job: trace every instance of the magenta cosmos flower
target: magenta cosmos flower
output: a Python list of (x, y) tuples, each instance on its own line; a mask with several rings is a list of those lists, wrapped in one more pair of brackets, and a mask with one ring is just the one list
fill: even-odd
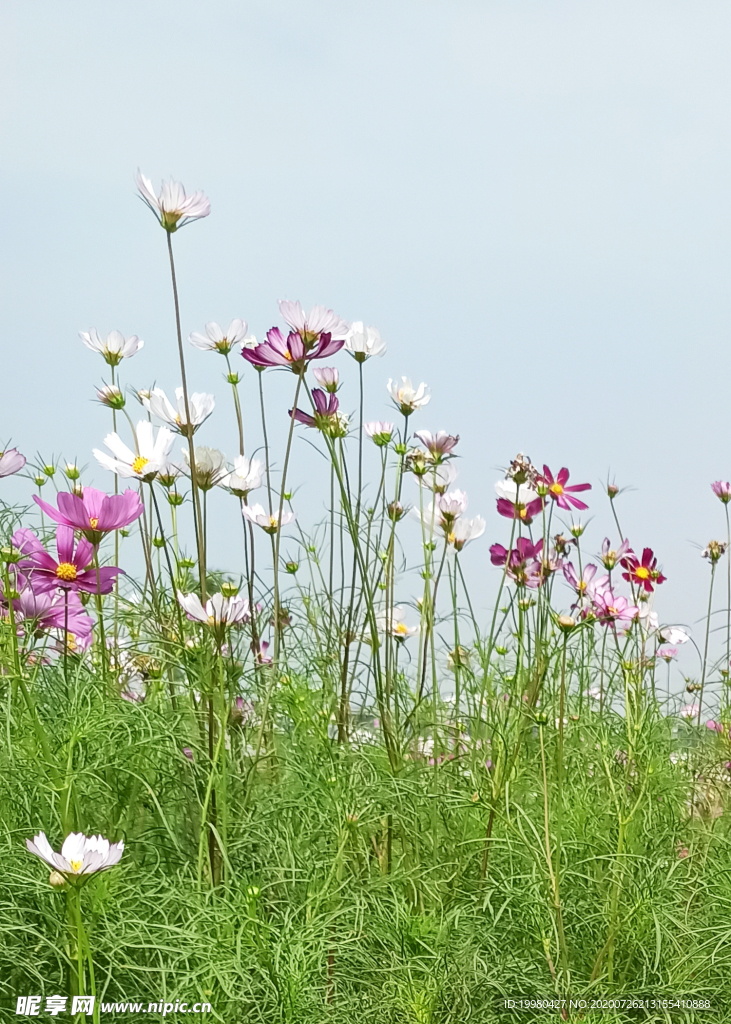
[(28, 584), (20, 592), (14, 606), (17, 618), (22, 622), (21, 628), (24, 632), (27, 625), (32, 626), (32, 630), (45, 632), (52, 629), (64, 630), (74, 637), (77, 646), (86, 648), (90, 639), (94, 622), (86, 612), (78, 596), (74, 592), (68, 593), (68, 602), (58, 590), (50, 591), (35, 591)]
[(328, 357), (338, 351), (343, 345), (343, 339), (333, 339), (330, 334), (321, 334), (314, 342), (305, 343), (298, 332), (292, 330), (285, 339), (281, 331), (277, 326), (267, 331), (266, 340), (252, 349), (242, 349), (242, 356), (257, 368), (286, 367), (299, 374), (303, 373), (309, 361)]
[(544, 541), (540, 540), (534, 545), (526, 536), (518, 539), (516, 547), (508, 551), (503, 545), (495, 544), (490, 547), (491, 564), (498, 566), (507, 566), (506, 574), (518, 584), (533, 589), (538, 588), (542, 581), (542, 564), (541, 559)]
[(22, 470), (26, 463), (26, 458), (17, 449), (13, 448), (0, 452), (0, 478), (16, 474)]
[(289, 410), (289, 415), (306, 426), (321, 429), (328, 429), (332, 419), (338, 413), (339, 401), (334, 393), (329, 394), (319, 389), (313, 389), (312, 396), (315, 414), (311, 415), (298, 409)]
[(112, 591), (115, 578), (123, 571), (116, 567), (89, 568), (94, 556), (94, 546), (82, 536), (75, 544), (74, 530), (71, 526), (59, 525), (56, 532), (57, 559), (53, 558), (44, 548), (29, 544), (25, 545), (29, 555), (26, 563), (32, 570), (31, 578), (34, 589), (41, 591), (59, 587), (65, 590), (105, 594)]
[(621, 565), (626, 571), (622, 574), (623, 578), (629, 582), (635, 583), (649, 593), (653, 591), (655, 585), (663, 583), (667, 578), (657, 569), (657, 559), (654, 555), (653, 550), (645, 547), (640, 561), (633, 552), (628, 553), (621, 561)]
[(126, 527), (136, 520), (142, 515), (143, 507), (138, 494), (130, 489), (118, 495), (110, 495), (91, 487), (84, 487), (82, 496), (67, 492), (57, 494), (58, 510), (34, 494), (34, 501), (52, 520), (61, 525), (70, 527), (81, 532), (90, 543), (97, 546), (106, 533)]
[(542, 481), (547, 488), (548, 494), (560, 508), (568, 510), (572, 507), (579, 510), (584, 510), (588, 508), (587, 504), (572, 495), (577, 492), (581, 492), (591, 489), (591, 484), (587, 483), (576, 485), (566, 486), (569, 478), (569, 471), (566, 467), (561, 468), (555, 478), (548, 467), (544, 463)]

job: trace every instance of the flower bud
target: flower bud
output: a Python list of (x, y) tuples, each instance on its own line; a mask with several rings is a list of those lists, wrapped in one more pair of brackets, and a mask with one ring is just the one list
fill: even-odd
[(118, 531), (120, 535), (124, 538), (129, 537), (130, 533), (131, 532), (127, 529), (122, 528)]
[(22, 556), (21, 551), (11, 546), (4, 546), (0, 551), (0, 558), (7, 564), (13, 564), (19, 562)]
[(175, 490), (172, 490), (167, 493), (167, 499), (170, 505), (174, 507), (180, 506), (184, 502), (184, 497), (180, 493)]
[(34, 479), (35, 484), (39, 487), (44, 486), (47, 481), (44, 476), (36, 476)]
[(220, 592), (224, 598), (234, 598), (239, 592), (239, 586), (231, 581), (226, 581), (221, 584)]
[(57, 468), (53, 464), (48, 464), (43, 466), (43, 473), (48, 477), (53, 477)]
[(619, 492), (619, 488), (613, 484), (609, 484), (607, 487), (607, 493), (611, 501), (616, 497)]
[(397, 522), (402, 519), (406, 511), (403, 505), (397, 501), (393, 501), (387, 506), (388, 516), (393, 522)]
[(179, 564), (181, 568), (192, 569), (195, 565), (195, 560), (188, 557), (184, 557), (179, 559)]
[(572, 617), (568, 615), (561, 615), (556, 620), (559, 627), (563, 632), (568, 632), (574, 629), (576, 625), (576, 620)]
[(78, 480), (80, 476), (80, 472), (78, 468), (75, 464), (66, 464), (64, 471), (67, 478), (72, 481)]
[(570, 529), (570, 531), (573, 537), (577, 538), (581, 537), (585, 530), (586, 526), (579, 523), (572, 523)]
[(291, 501), (293, 494), (291, 491), (287, 491), (283, 493), (283, 497), (285, 501)]
[(63, 875), (56, 871), (52, 871), (49, 875), (49, 884), (53, 887), (59, 889), (66, 885), (66, 880)]
[(157, 534), (153, 537), (152, 542), (153, 546), (157, 549), (162, 549), (165, 545), (165, 539), (161, 535)]
[(548, 715), (546, 711), (540, 710), (536, 710), (534, 716), (536, 724), (541, 725), (547, 724), (548, 720)]
[(125, 407), (126, 401), (122, 392), (117, 386), (111, 385), (104, 385), (100, 388), (97, 388), (97, 397), (101, 404), (114, 410), (121, 410)]
[(231, 372), (225, 377), (228, 383), (235, 386), (239, 384), (241, 379), (239, 374), (235, 372)]
[(285, 566), (287, 573), (291, 574), (295, 574), (298, 570), (299, 566), (297, 562), (293, 561), (288, 561)]

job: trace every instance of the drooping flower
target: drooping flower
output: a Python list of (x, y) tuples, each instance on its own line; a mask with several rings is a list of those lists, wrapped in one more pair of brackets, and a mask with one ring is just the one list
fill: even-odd
[(195, 432), (206, 420), (211, 414), (215, 406), (214, 396), (204, 393), (194, 393), (189, 395), (188, 402), (192, 425), (188, 424), (186, 415), (184, 393), (182, 387), (175, 390), (177, 410), (171, 403), (162, 389), (154, 388), (147, 399), (142, 401), (151, 413), (168, 424), (175, 430), (186, 437)]
[(226, 356), (239, 345), (250, 348), (256, 348), (257, 342), (255, 337), (247, 335), (248, 323), (236, 317), (224, 332), (217, 322), (208, 322), (205, 326), (205, 334), (193, 331), (189, 336), (189, 342), (195, 347), (203, 351), (214, 351)]
[(728, 546), (727, 542), (723, 542), (712, 540), (702, 552), (702, 557), (710, 561), (714, 566), (725, 553)]
[(602, 544), (601, 560), (605, 568), (610, 571), (627, 555), (632, 551), (628, 540), (623, 541), (618, 549), (613, 549), (609, 538), (605, 538)]
[(266, 533), (275, 534), (280, 527), (288, 526), (295, 518), (295, 513), (284, 509), (282, 510), (281, 525), (278, 516), (278, 512), (271, 515), (265, 511), (261, 505), (257, 504), (250, 506), (242, 506), (242, 513), (244, 518), (263, 529)]
[(87, 348), (102, 355), (109, 366), (117, 366), (125, 358), (131, 358), (144, 346), (144, 342), (135, 335), (126, 337), (120, 332), (116, 330), (111, 331), (106, 337), (100, 336), (96, 329), (92, 328), (87, 332), (79, 332), (80, 337)]
[(58, 510), (35, 494), (34, 501), (54, 522), (79, 531), (93, 546), (98, 546), (105, 534), (128, 526), (142, 515), (143, 507), (138, 494), (130, 488), (121, 494), (110, 495), (91, 487), (84, 487), (80, 493), (59, 492), (57, 496)]
[(11, 448), (0, 453), (0, 478), (16, 474), (22, 470), (26, 464), (26, 457), (19, 452), (16, 448)]
[(409, 377), (402, 377), (400, 382), (389, 378), (387, 388), (393, 402), (404, 416), (409, 416), (416, 410), (425, 406), (431, 400), (426, 383), (421, 382), (415, 390)]
[(31, 578), (34, 589), (47, 590), (59, 587), (65, 590), (105, 594), (112, 591), (115, 578), (123, 571), (118, 567), (89, 568), (94, 557), (94, 547), (84, 536), (75, 543), (74, 528), (64, 525), (58, 525), (56, 533), (56, 543), (58, 558), (54, 559), (47, 551), (32, 544), (27, 544), (28, 556), (26, 564), (33, 570)]
[(396, 606), (388, 610), (384, 610), (378, 613), (376, 617), (379, 632), (387, 633), (398, 640), (404, 641), (409, 637), (415, 635), (419, 632), (419, 626), (408, 626), (405, 621), (405, 617), (406, 613), (404, 607)]
[(183, 185), (175, 180), (163, 181), (159, 196), (155, 193), (152, 182), (137, 169), (136, 182), (141, 198), (153, 213), (162, 227), (171, 234), (192, 221), (206, 217), (210, 214), (210, 203), (201, 190), (187, 196)]
[[(202, 491), (208, 491), (223, 481), (228, 475), (225, 456), (220, 450), (204, 446), (197, 446), (194, 451), (195, 463), (195, 482)], [(190, 471), (190, 457), (188, 449), (182, 449), (183, 458), (188, 471)]]
[(298, 422), (308, 426), (328, 432), (333, 420), (337, 415), (339, 407), (339, 401), (334, 394), (329, 394), (319, 389), (312, 389), (312, 396), (315, 409), (312, 415), (297, 409), (289, 411), (289, 415)]
[(378, 447), (384, 447), (390, 443), (394, 429), (394, 424), (386, 421), (372, 421), (363, 424), (363, 428), (367, 436), (371, 438)]
[(321, 305), (313, 306), (309, 313), (305, 314), (299, 301), (280, 300), (278, 304), (281, 316), (292, 330), (298, 333), (307, 351), (326, 337), (339, 342), (336, 351), (343, 347), (349, 328), (348, 323), (336, 314), (333, 310)]
[(234, 458), (234, 470), (219, 481), (219, 486), (227, 489), (240, 498), (245, 498), (253, 490), (261, 486), (263, 478), (264, 464), (256, 458), (251, 459), (241, 455)]
[(386, 347), (377, 328), (369, 326), (365, 327), (363, 321), (357, 321), (352, 323), (345, 337), (345, 349), (357, 362), (362, 363), (371, 357), (384, 355)]
[(222, 639), (227, 628), (234, 625), (248, 620), (250, 616), (250, 610), (249, 601), (237, 595), (232, 597), (224, 597), (220, 592), (214, 595), (206, 602), (205, 609), (198, 596), (192, 593), (186, 595), (178, 591), (177, 596), (179, 602), (189, 619), (200, 622), (208, 626), (218, 638)]
[(96, 458), (103, 467), (126, 479), (136, 479), (149, 482), (166, 469), (169, 455), (174, 439), (174, 434), (165, 427), (159, 427), (156, 438), (152, 424), (147, 420), (140, 420), (135, 431), (138, 452), (133, 452), (116, 433), (109, 433), (103, 441), (113, 454), (114, 458), (97, 449), (92, 450)]
[(727, 504), (731, 501), (731, 482), (718, 480), (712, 483), (711, 485), (713, 493), (720, 499), (722, 503)]
[(32, 840), (25, 840), (28, 851), (36, 855), (52, 868), (62, 874), (70, 881), (108, 869), (120, 862), (124, 849), (124, 842), (111, 843), (100, 835), (88, 837), (82, 833), (71, 833), (66, 837), (59, 853), (53, 851), (44, 832), (39, 832)]
[(453, 450), (459, 441), (459, 435), (454, 436), (448, 434), (444, 431), (439, 431), (435, 434), (425, 430), (420, 431), (416, 431), (415, 435), (429, 452), (434, 460), (440, 460), (450, 455)]
[(555, 478), (548, 467), (544, 463), (543, 474), (540, 480), (547, 488), (548, 495), (560, 508), (568, 510), (572, 507), (579, 510), (584, 510), (589, 507), (584, 502), (572, 495), (578, 492), (582, 492), (592, 488), (590, 483), (568, 486), (569, 471), (566, 467), (561, 468)]
[(313, 374), (318, 383), (323, 389), (329, 393), (333, 393), (337, 392), (339, 385), (339, 373), (336, 367), (319, 367), (314, 369)]
[(486, 528), (485, 520), (481, 516), (477, 516), (473, 518), (467, 518), (460, 516), (454, 524), (448, 538), (450, 544), (456, 552), (460, 552), (467, 544), (483, 535)]
[(657, 568), (657, 559), (654, 555), (653, 550), (646, 547), (643, 551), (641, 562), (633, 552), (628, 553), (621, 561), (621, 565), (626, 571), (622, 573), (623, 578), (640, 586), (647, 592), (651, 593), (656, 585), (663, 583), (667, 579)]
[(115, 385), (107, 385), (105, 384), (100, 387), (96, 388), (97, 397), (100, 403), (106, 407), (117, 411), (123, 409), (126, 403), (125, 397), (120, 388)]

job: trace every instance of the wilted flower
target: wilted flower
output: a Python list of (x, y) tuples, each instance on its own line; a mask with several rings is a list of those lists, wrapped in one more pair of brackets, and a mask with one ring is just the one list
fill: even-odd
[(151, 413), (170, 425), (178, 432), (187, 437), (198, 429), (212, 413), (215, 405), (214, 396), (204, 393), (194, 393), (189, 396), (188, 403), (191, 419), (191, 426), (188, 425), (185, 408), (184, 392), (182, 388), (175, 388), (177, 410), (170, 402), (162, 389), (154, 388), (147, 399), (142, 402)]
[(420, 632), (417, 626), (410, 627), (405, 623), (405, 608), (397, 606), (387, 611), (382, 611), (378, 613), (377, 618), (378, 628), (380, 632), (386, 632), (395, 638), (402, 641)]
[(256, 338), (247, 335), (248, 323), (236, 317), (230, 324), (225, 333), (217, 322), (210, 322), (205, 325), (205, 334), (193, 331), (189, 336), (189, 342), (195, 347), (204, 351), (214, 351), (226, 356), (239, 345), (250, 348), (256, 347)]
[(625, 580), (636, 583), (648, 593), (652, 592), (655, 586), (664, 582), (666, 578), (657, 568), (657, 559), (654, 555), (653, 550), (647, 547), (643, 550), (641, 562), (632, 551), (621, 560), (622, 567), (626, 570), (622, 575)]
[(367, 436), (371, 438), (378, 447), (385, 447), (391, 440), (394, 429), (394, 424), (383, 421), (373, 421), (363, 424), (363, 428)]
[(272, 514), (267, 513), (261, 505), (257, 504), (250, 506), (242, 506), (242, 513), (244, 518), (263, 529), (266, 533), (275, 534), (280, 527), (288, 526), (295, 518), (295, 513), (287, 510), (282, 510), (281, 525), (278, 517), (278, 513)]
[(728, 546), (727, 542), (723, 542), (712, 540), (702, 552), (702, 557), (710, 561), (714, 565), (717, 563), (726, 551)]
[(99, 335), (96, 329), (78, 333), (86, 347), (101, 354), (109, 366), (116, 366), (125, 358), (131, 358), (144, 346), (144, 342), (135, 335), (125, 337), (121, 332), (113, 330), (105, 338)]
[[(199, 446), (194, 449), (195, 466), (194, 471), (196, 484), (203, 491), (210, 490), (228, 476), (225, 455), (217, 449), (204, 446)], [(190, 455), (186, 449), (182, 449), (185, 465), (190, 471)]]
[(264, 464), (256, 458), (251, 459), (245, 456), (241, 455), (234, 458), (234, 470), (219, 481), (219, 486), (226, 488), (239, 498), (245, 498), (249, 492), (261, 486), (263, 478)]
[(581, 492), (592, 488), (590, 483), (568, 486), (569, 472), (568, 468), (561, 468), (555, 478), (548, 467), (544, 463), (542, 476), (539, 480), (546, 485), (548, 495), (560, 508), (568, 510), (572, 507), (583, 511), (589, 507), (582, 501), (573, 496), (575, 492)]
[(394, 403), (404, 416), (408, 416), (418, 409), (429, 403), (430, 397), (426, 384), (420, 383), (417, 389), (414, 388), (410, 379), (402, 376), (400, 383), (389, 378), (387, 386), (390, 395)]
[(339, 373), (336, 367), (316, 367), (313, 372), (314, 377), (323, 389), (329, 393), (334, 393), (338, 390), (339, 384)]
[(160, 194), (156, 195), (151, 181), (138, 170), (136, 176), (136, 182), (141, 198), (154, 214), (163, 228), (170, 233), (197, 219), (204, 218), (210, 214), (210, 202), (200, 190), (187, 197), (182, 184), (172, 179), (162, 183)]
[(711, 486), (713, 492), (724, 504), (728, 504), (731, 500), (731, 483), (727, 481), (719, 481), (712, 482)]
[(357, 362), (361, 363), (374, 356), (381, 356), (386, 352), (386, 347), (377, 328), (373, 327), (365, 327), (362, 321), (357, 321), (352, 323), (345, 337), (345, 349)]
[(109, 433), (103, 441), (113, 454), (114, 458), (97, 449), (92, 450), (96, 458), (103, 467), (114, 472), (124, 478), (130, 478), (150, 482), (167, 468), (167, 459), (174, 440), (174, 434), (165, 427), (159, 427), (156, 438), (152, 424), (146, 420), (140, 420), (137, 425), (135, 433), (138, 452), (133, 452), (116, 433)]
[(0, 452), (0, 478), (16, 474), (26, 466), (26, 458), (17, 449), (13, 448)]
[(516, 457), (510, 464), (506, 473), (506, 479), (512, 480), (519, 485), (527, 484), (531, 489), (535, 490), (538, 482), (538, 472), (536, 468), (532, 463), (529, 457), (519, 452)]
[(111, 843), (100, 835), (88, 837), (82, 833), (72, 833), (67, 836), (59, 853), (53, 851), (44, 831), (34, 836), (33, 841), (26, 840), (27, 849), (70, 880), (102, 871), (115, 866), (121, 859), (124, 849), (124, 842)]
[(108, 495), (92, 487), (84, 487), (81, 494), (62, 492), (57, 494), (58, 510), (35, 494), (34, 501), (55, 523), (80, 531), (90, 543), (97, 546), (106, 533), (128, 526), (142, 515), (143, 507), (138, 494), (129, 488), (122, 494)]

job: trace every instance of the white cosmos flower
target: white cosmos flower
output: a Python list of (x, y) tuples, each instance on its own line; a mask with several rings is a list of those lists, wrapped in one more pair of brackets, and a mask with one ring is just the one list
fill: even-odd
[[(205, 491), (212, 489), (227, 475), (226, 457), (220, 450), (203, 446), (199, 446), (194, 449), (195, 465), (195, 476), (198, 487)], [(190, 458), (188, 449), (182, 449), (185, 465), (190, 472)]]
[(441, 494), (437, 494), (435, 502), (431, 502), (423, 511), (415, 508), (413, 512), (416, 518), (423, 522), (429, 528), (433, 526), (441, 529), (450, 535), (456, 521), (463, 514), (467, 506), (467, 494), (459, 489), (454, 491)]
[(180, 604), (190, 619), (206, 624), (216, 631), (246, 620), (249, 615), (249, 601), (239, 596), (225, 597), (219, 593), (212, 596), (206, 603), (205, 608), (196, 594), (191, 593), (186, 595), (178, 591), (177, 596)]
[(394, 431), (394, 424), (386, 421), (372, 421), (363, 423), (363, 428), (367, 436), (371, 438), (378, 447), (385, 447), (390, 441)]
[(138, 422), (135, 433), (137, 442), (138, 452), (133, 452), (122, 440), (117, 433), (109, 433), (103, 441), (113, 454), (114, 458), (97, 449), (93, 449), (93, 454), (102, 466), (124, 478), (134, 478), (148, 482), (154, 479), (157, 474), (163, 472), (167, 466), (168, 456), (174, 440), (174, 434), (165, 427), (159, 427), (156, 438), (154, 428), (148, 420)]
[(138, 170), (136, 176), (136, 183), (141, 197), (145, 203), (153, 212), (161, 225), (169, 232), (173, 232), (190, 222), (208, 216), (210, 212), (210, 202), (200, 190), (187, 197), (183, 184), (172, 180), (163, 182), (160, 193), (156, 195), (152, 182)]
[[(148, 398), (143, 398), (143, 404), (151, 413), (170, 425), (181, 434), (188, 437), (189, 429), (185, 409), (184, 393), (182, 388), (175, 388), (177, 410), (171, 403), (162, 389), (155, 388), (150, 391)], [(194, 393), (189, 395), (188, 402), (192, 423), (193, 434), (211, 414), (215, 405), (214, 396), (204, 393)]]
[(470, 519), (462, 517), (457, 519), (453, 527), (448, 539), (456, 552), (461, 551), (469, 542), (482, 536), (486, 528), (485, 520), (480, 515)]
[(518, 499), (523, 506), (538, 498), (538, 492), (526, 483), (518, 484), (513, 480), (509, 478), (500, 480), (495, 483), (495, 490), (499, 498), (503, 498), (515, 504)]
[(664, 626), (660, 628), (658, 631), (661, 642), (673, 646), (681, 645), (685, 643), (690, 639), (688, 634), (683, 630), (677, 627)]
[(51, 867), (69, 878), (92, 874), (112, 867), (120, 861), (124, 848), (124, 842), (111, 843), (100, 835), (88, 837), (82, 833), (72, 833), (67, 836), (59, 853), (53, 851), (45, 834), (41, 832), (34, 837), (33, 841), (26, 840), (27, 850), (39, 857)]
[(344, 349), (354, 357), (356, 361), (361, 363), (374, 356), (382, 356), (386, 350), (386, 346), (377, 327), (365, 327), (362, 321), (357, 321), (352, 323), (348, 332), (345, 337)]
[[(275, 534), (279, 528), (278, 511), (270, 516), (260, 504), (255, 505), (242, 507), (242, 513), (245, 519), (260, 527), (266, 532), (270, 534)], [(292, 522), (295, 518), (295, 513), (283, 509), (281, 519), (282, 528)]]
[(418, 626), (408, 626), (405, 621), (405, 609), (400, 606), (395, 606), (388, 612), (384, 610), (378, 613), (376, 617), (378, 628), (380, 632), (388, 633), (397, 639), (404, 640), (416, 634), (420, 631)]
[(239, 497), (245, 497), (251, 491), (261, 486), (263, 478), (264, 464), (256, 458), (250, 459), (245, 456), (241, 455), (234, 458), (234, 470), (218, 482), (220, 486), (226, 488)]
[(414, 388), (410, 379), (402, 376), (400, 383), (390, 378), (387, 386), (390, 396), (403, 415), (410, 415), (416, 410), (428, 404), (430, 397), (426, 384), (420, 383), (417, 389)]
[(304, 342), (308, 343), (314, 341), (323, 333), (329, 333), (334, 340), (345, 337), (349, 329), (348, 323), (336, 314), (333, 310), (321, 305), (315, 305), (306, 315), (299, 301), (280, 300), (278, 304), (281, 315), (290, 328), (300, 334)]
[(255, 337), (247, 335), (248, 326), (246, 321), (236, 318), (230, 323), (225, 333), (217, 322), (210, 322), (205, 325), (205, 334), (193, 331), (189, 336), (189, 342), (195, 347), (204, 351), (215, 351), (227, 356), (236, 346), (241, 345), (245, 348), (254, 348), (258, 345)]
[(131, 358), (143, 347), (144, 342), (135, 335), (125, 338), (121, 332), (113, 330), (104, 338), (100, 336), (96, 329), (92, 328), (89, 332), (79, 332), (79, 336), (88, 348), (101, 354), (109, 365), (116, 366), (125, 358)]

